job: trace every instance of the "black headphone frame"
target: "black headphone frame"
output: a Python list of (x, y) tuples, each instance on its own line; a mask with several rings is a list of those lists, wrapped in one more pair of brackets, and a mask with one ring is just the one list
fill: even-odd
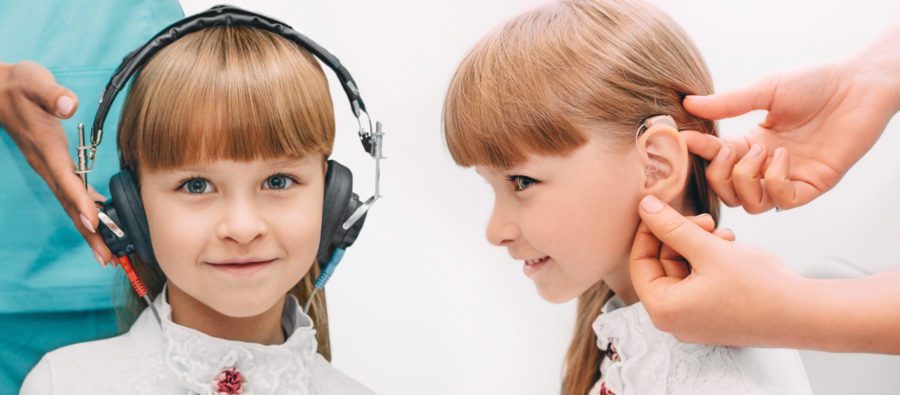
[[(91, 143), (96, 148), (103, 139), (102, 128), (112, 104), (118, 94), (132, 76), (161, 49), (189, 33), (212, 27), (229, 26), (243, 26), (263, 29), (285, 37), (311, 53), (337, 75), (350, 102), (351, 108), (360, 125), (359, 136), (364, 149), (376, 160), (376, 193), (363, 204), (352, 190), (352, 171), (334, 160), (329, 160), (326, 173), (321, 238), (316, 257), (323, 271), (337, 248), (345, 249), (354, 243), (364, 223), (368, 209), (380, 196), (378, 192), (378, 160), (382, 159), (381, 150), (382, 134), (379, 126), (373, 133), (370, 119), (353, 78), (336, 57), (313, 41), (280, 21), (231, 6), (216, 6), (204, 12), (182, 19), (168, 26), (139, 48), (128, 54), (113, 74), (104, 91), (92, 126)], [(157, 266), (150, 239), (150, 235), (136, 177), (131, 168), (124, 168), (110, 179), (110, 198), (99, 207), (101, 220), (99, 230), (104, 242), (116, 256), (125, 256), (130, 253), (137, 253), (144, 262)]]

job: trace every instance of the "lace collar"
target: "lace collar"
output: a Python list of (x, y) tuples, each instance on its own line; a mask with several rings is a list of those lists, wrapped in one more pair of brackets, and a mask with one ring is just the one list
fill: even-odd
[[(311, 319), (303, 313), (296, 298), (290, 294), (286, 297), (282, 322), (287, 338), (282, 345), (266, 345), (220, 339), (177, 324), (171, 321), (171, 306), (167, 303), (165, 288), (154, 302), (162, 320), (161, 326), (162, 338), (162, 353), (165, 364), (183, 387), (196, 394), (218, 394), (216, 382), (220, 380), (225, 370), (236, 368), (245, 382), (240, 394), (309, 394), (310, 370), (316, 354), (317, 344)], [(152, 321), (152, 325), (158, 325), (152, 317), (143, 317)]]
[(729, 394), (744, 393), (747, 385), (736, 362), (725, 347), (683, 343), (670, 334), (659, 330), (653, 324), (644, 306), (640, 302), (627, 306), (617, 297), (613, 297), (603, 306), (603, 312), (594, 322), (592, 327), (597, 337), (597, 345), (607, 359), (599, 384), (603, 381), (608, 389), (606, 393), (625, 394), (660, 394), (688, 392)]

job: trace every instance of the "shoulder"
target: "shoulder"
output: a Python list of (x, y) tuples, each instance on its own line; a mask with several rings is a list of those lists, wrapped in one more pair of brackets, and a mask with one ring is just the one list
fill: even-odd
[(363, 385), (344, 374), (337, 369), (323, 357), (319, 354), (316, 354), (311, 368), (312, 378), (310, 386), (310, 394), (359, 395), (374, 395), (375, 393)]
[(606, 369), (607, 382), (614, 390), (629, 387), (636, 393), (738, 393), (794, 395), (804, 395), (812, 393), (805, 370), (796, 350), (764, 348), (737, 348), (711, 345), (683, 343), (670, 334), (657, 329), (641, 303), (616, 307), (612, 299), (605, 308), (606, 312), (598, 317), (593, 325), (599, 348), (604, 349), (614, 347), (616, 356)]
[(779, 394), (811, 394), (812, 390), (804, 367), (799, 354), (796, 350), (790, 349), (764, 348), (739, 348), (727, 347), (730, 353), (745, 379), (753, 386), (766, 393)]
[(129, 371), (133, 371), (143, 358), (137, 350), (142, 349), (134, 345), (128, 333), (112, 338), (70, 345), (47, 353), (31, 371), (26, 378), (21, 389), (21, 394), (49, 394), (58, 392), (75, 393), (96, 393), (111, 385), (121, 381), (116, 378), (126, 378)]

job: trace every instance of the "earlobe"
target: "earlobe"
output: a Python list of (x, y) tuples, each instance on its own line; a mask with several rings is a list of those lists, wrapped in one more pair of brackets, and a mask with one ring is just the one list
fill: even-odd
[(644, 169), (643, 176), (643, 194), (652, 194), (669, 203), (684, 191), (689, 171), (689, 154), (684, 140), (680, 133), (673, 127), (667, 124), (656, 124), (645, 130), (636, 141), (640, 162)]

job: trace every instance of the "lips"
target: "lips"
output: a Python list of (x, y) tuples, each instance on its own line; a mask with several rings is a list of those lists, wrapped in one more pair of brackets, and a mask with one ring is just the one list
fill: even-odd
[(208, 261), (207, 263), (214, 265), (240, 265), (251, 264), (266, 263), (276, 260), (273, 258), (265, 258), (249, 257), (247, 258), (235, 258), (226, 260), (216, 261)]
[(550, 259), (551, 258), (548, 256), (532, 259), (528, 259), (524, 260), (523, 270), (524, 274), (528, 277), (532, 277), (539, 271), (543, 268)]
[(250, 275), (267, 267), (277, 259), (250, 258), (248, 259), (240, 258), (242, 259), (233, 259), (216, 262), (206, 262), (212, 267), (232, 274), (241, 275)]
[(532, 266), (545, 262), (549, 257), (550, 256), (546, 256), (535, 259), (530, 259), (524, 260), (525, 265)]

